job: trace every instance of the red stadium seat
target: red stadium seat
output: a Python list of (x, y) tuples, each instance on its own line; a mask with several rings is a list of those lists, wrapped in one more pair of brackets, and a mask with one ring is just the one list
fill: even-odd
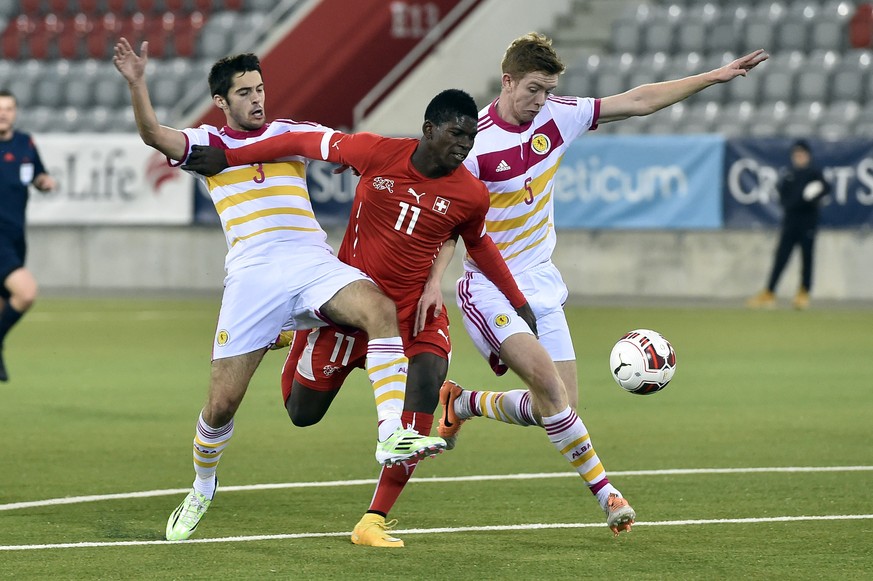
[(150, 17), (157, 12), (156, 0), (137, 0), (136, 5), (137, 10)]
[(114, 14), (119, 17), (126, 15), (128, 12), (128, 8), (126, 0), (106, 0), (106, 5), (107, 11)]
[(121, 19), (121, 28), (120, 35), (126, 38), (134, 48), (138, 51), (140, 45), (143, 40), (148, 40), (145, 33), (146, 27), (146, 19), (144, 13), (138, 12), (126, 18)]
[(41, 12), (41, 0), (21, 0), (20, 6), (21, 14), (26, 16), (33, 17), (38, 16)]
[(224, 9), (230, 11), (241, 11), (244, 6), (244, 0), (224, 0)]
[(189, 15), (175, 19), (174, 50), (177, 57), (184, 57), (188, 58), (193, 57), (196, 51), (196, 46), (197, 38), (203, 26), (205, 19), (203, 15), (199, 12), (194, 12)]
[(28, 21), (28, 17), (23, 15), (18, 17), (15, 22), (9, 24), (0, 36), (0, 49), (4, 58), (8, 60), (19, 60), (23, 56), (21, 50), (26, 38), (27, 33), (22, 31), (18, 24), (21, 19)]
[(185, 0), (164, 0), (164, 10), (175, 14), (180, 15), (189, 11), (186, 8), (186, 4)]
[(65, 20), (63, 30), (57, 40), (59, 57), (66, 59), (79, 59), (85, 57), (85, 44), (86, 38), (91, 28), (91, 23), (87, 15), (80, 13), (72, 17)]
[(849, 23), (849, 37), (850, 45), (854, 48), (868, 48), (873, 47), (873, 4), (859, 4), (855, 13)]
[(86, 52), (88, 57), (100, 60), (108, 58), (112, 53), (112, 48), (121, 32), (121, 24), (120, 19), (111, 13), (107, 13), (98, 21), (92, 21), (91, 29), (86, 38)]
[[(213, 3), (211, 0), (194, 0), (194, 9), (204, 14), (208, 14), (211, 12)], [(230, 10), (235, 10), (227, 7), (227, 1), (225, 0), (225, 9)]]
[(34, 59), (43, 60), (48, 59), (50, 55), (49, 47), (50, 43), (50, 34), (45, 27), (41, 25), (36, 27), (33, 33), (28, 36), (29, 57)]
[(152, 19), (148, 19), (146, 25), (144, 37), (149, 43), (149, 57), (152, 58), (162, 59), (172, 55), (167, 55), (168, 41), (172, 39), (172, 28), (169, 34), (164, 30), (162, 20)]
[(53, 13), (58, 16), (64, 16), (72, 12), (71, 0), (47, 0), (47, 8), (50, 13)]
[(78, 0), (78, 8), (79, 12), (83, 13), (93, 18), (98, 18), (98, 0)]

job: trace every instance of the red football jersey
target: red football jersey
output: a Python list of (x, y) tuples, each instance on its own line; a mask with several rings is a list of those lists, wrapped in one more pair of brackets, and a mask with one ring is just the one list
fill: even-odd
[(318, 158), (354, 167), (361, 175), (347, 229), (339, 254), (340, 259), (368, 274), (399, 307), (418, 300), (433, 262), (444, 242), (456, 233), (464, 240), (467, 252), (483, 272), (507, 297), (515, 308), (521, 307), (526, 301), (494, 243), (485, 231), (485, 219), (490, 202), (487, 188), (462, 165), (449, 175), (431, 179), (421, 174), (413, 166), (411, 157), (420, 141), (406, 138), (387, 138), (370, 133), (346, 134), (331, 132), (301, 132), (285, 134), (241, 147), (225, 151), (226, 161), (232, 166), (295, 155)]
[(431, 266), (443, 243), (455, 232), (469, 245), (476, 245), (485, 233), (485, 217), (490, 204), (487, 188), (462, 165), (449, 175), (434, 179), (426, 178), (413, 167), (411, 157), (419, 142), (415, 139), (389, 138), (367, 133), (348, 135), (334, 134), (328, 160), (353, 166), (362, 175), (356, 191), (349, 223), (338, 255), (341, 260), (362, 270), (372, 277), (390, 298), (399, 304), (418, 298), (427, 279)]

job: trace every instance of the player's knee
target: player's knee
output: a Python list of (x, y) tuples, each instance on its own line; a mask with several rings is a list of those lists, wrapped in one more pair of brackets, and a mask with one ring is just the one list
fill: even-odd
[(209, 426), (213, 428), (218, 428), (227, 425), (233, 418), (239, 404), (226, 400), (221, 401), (211, 401), (203, 413), (204, 419)]
[(297, 427), (306, 427), (311, 426), (319, 422), (324, 416), (326, 412), (326, 408), (323, 409), (319, 406), (311, 406), (301, 405), (290, 396), (285, 403), (287, 413), (293, 425)]
[(319, 422), (322, 418), (323, 414), (314, 413), (310, 410), (301, 410), (288, 405), (286, 405), (286, 410), (293, 425), (297, 427), (306, 427), (311, 426)]

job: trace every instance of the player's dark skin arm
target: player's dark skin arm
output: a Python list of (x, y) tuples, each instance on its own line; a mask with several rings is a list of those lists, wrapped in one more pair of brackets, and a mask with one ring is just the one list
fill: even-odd
[(205, 176), (212, 176), (220, 172), (229, 167), (224, 149), (208, 146), (194, 145), (184, 165), (181, 166), (182, 170), (193, 171)]

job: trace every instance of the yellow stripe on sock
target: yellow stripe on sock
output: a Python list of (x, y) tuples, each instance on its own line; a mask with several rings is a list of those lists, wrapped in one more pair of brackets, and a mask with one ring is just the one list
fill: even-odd
[(560, 452), (563, 455), (567, 454), (571, 450), (576, 447), (585, 440), (589, 438), (588, 433), (584, 434), (563, 448)]
[(387, 401), (394, 399), (403, 401), (405, 397), (404, 392), (397, 390), (391, 390), (393, 391), (388, 391), (380, 395), (375, 398), (376, 403), (377, 407)]
[(376, 391), (381, 388), (390, 383), (404, 383), (404, 378), (407, 377), (403, 374), (395, 374), (372, 382), (373, 390)]
[(193, 462), (197, 465), (204, 468), (213, 468), (219, 463), (219, 457), (210, 462), (205, 462), (198, 459), (195, 455)]
[(499, 394), (495, 401), (496, 404), (499, 409), (499, 412), (507, 423), (515, 424), (516, 423), (510, 415), (506, 411), (504, 404), (504, 399), (503, 394)]
[(221, 447), (226, 446), (230, 439), (230, 437), (224, 440), (218, 442), (212, 443), (206, 443), (201, 440), (199, 436), (195, 436), (194, 440), (196, 444), (197, 444), (205, 448), (217, 448)]
[(367, 371), (370, 376), (375, 372), (378, 372), (393, 366), (397, 365), (401, 365), (409, 362), (407, 357), (403, 356), (389, 362), (371, 367), (368, 367)]
[(588, 451), (583, 454), (583, 455), (576, 459), (571, 461), (571, 464), (576, 468), (577, 468), (585, 463), (595, 456), (597, 455), (595, 451), (592, 446)]
[(601, 463), (598, 462), (598, 464), (588, 472), (582, 475), (583, 480), (589, 483), (593, 482), (598, 476), (604, 473), (604, 469)]

